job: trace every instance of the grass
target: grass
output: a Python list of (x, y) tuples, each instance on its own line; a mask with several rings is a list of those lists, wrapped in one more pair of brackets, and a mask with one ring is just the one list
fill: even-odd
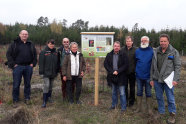
[[(152, 118), (147, 114), (145, 106), (145, 101), (143, 98), (144, 110), (142, 113), (134, 113), (135, 108), (136, 104), (131, 108), (127, 108), (127, 112), (125, 114), (121, 114), (119, 105), (116, 110), (110, 111), (108, 109), (111, 105), (111, 88), (107, 87), (106, 80), (104, 80), (105, 74), (106, 74), (103, 67), (102, 68), (103, 58), (100, 62), (100, 74), (101, 82), (99, 90), (100, 90), (99, 97), (99, 105), (94, 107), (94, 60), (90, 60), (90, 69), (88, 74), (84, 77), (83, 84), (83, 88), (81, 96), (82, 105), (75, 104), (71, 105), (66, 102), (62, 100), (60, 75), (57, 77), (54, 83), (54, 92), (52, 96), (54, 100), (54, 103), (48, 103), (45, 109), (41, 108), (42, 100), (42, 89), (33, 89), (31, 97), (31, 105), (26, 106), (23, 102), (23, 89), (21, 86), (20, 93), (20, 97), (21, 99), (20, 106), (23, 106), (31, 115), (33, 119), (32, 122), (35, 124), (153, 124)], [(12, 74), (10, 70), (1, 63), (0, 66), (0, 99), (4, 102), (0, 106), (0, 120), (9, 115), (14, 108), (12, 108), (12, 98), (11, 94), (12, 90)], [(175, 89), (175, 94), (177, 110), (177, 124), (184, 124), (186, 119), (185, 120), (186, 114), (186, 82), (186, 68), (183, 67), (181, 73), (181, 79), (179, 83)], [(33, 85), (40, 84), (44, 81), (40, 77), (38, 73), (38, 65), (34, 70), (31, 83)], [(157, 104), (155, 96), (155, 92), (152, 88), (153, 99), (152, 106), (154, 112), (158, 111), (157, 110)], [(165, 124), (169, 114), (167, 110), (167, 103), (165, 100), (166, 106), (166, 113), (164, 117), (160, 120), (158, 120), (158, 123)], [(1, 52), (5, 53), (7, 47), (2, 47), (1, 45), (0, 54), (2, 56)], [(182, 57), (182, 61), (186, 61), (186, 57)], [(1, 60), (5, 61), (6, 59), (4, 55)], [(21, 85), (23, 86), (23, 81)]]

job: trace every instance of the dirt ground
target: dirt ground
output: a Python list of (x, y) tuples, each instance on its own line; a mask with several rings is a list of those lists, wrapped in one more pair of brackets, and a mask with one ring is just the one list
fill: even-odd
[[(39, 124), (165, 124), (169, 114), (167, 108), (167, 101), (166, 104), (166, 114), (162, 118), (157, 120), (153, 118), (153, 116), (148, 115), (146, 109), (145, 98), (144, 96), (143, 103), (143, 112), (139, 113), (135, 113), (136, 104), (132, 107), (128, 107), (126, 112), (121, 114), (120, 107), (112, 111), (108, 109), (111, 105), (111, 89), (107, 85), (104, 79), (105, 77), (105, 73), (102, 65), (100, 64), (100, 79), (99, 105), (97, 106), (94, 105), (94, 82), (93, 77), (94, 71), (90, 61), (90, 68), (88, 68), (89, 73), (87, 73), (83, 81), (83, 88), (81, 96), (82, 105), (73, 104), (73, 105), (68, 104), (65, 100), (62, 99), (61, 86), (60, 76), (57, 77), (54, 83), (53, 93), (52, 96), (55, 103), (48, 103), (45, 109), (41, 108), (42, 102), (42, 84), (43, 80), (38, 73), (38, 65), (34, 70), (31, 85), (32, 85), (31, 104), (26, 106), (23, 101), (23, 81), (20, 91), (20, 96), (21, 100), (18, 108), (12, 108), (12, 74), (11, 70), (4, 66), (5, 56), (1, 56), (0, 61), (0, 119), (0, 123), (9, 123), (10, 120), (13, 123), (12, 117), (16, 117), (17, 120), (16, 124), (26, 123)], [(186, 124), (186, 57), (182, 57), (182, 63), (181, 77), (179, 83), (175, 89), (175, 94), (177, 111), (176, 122), (178, 124)], [(155, 92), (152, 87), (153, 100), (152, 98), (152, 108), (154, 113), (158, 112), (157, 111), (157, 102), (155, 96)], [(8, 47), (0, 47), (0, 55), (5, 55), (5, 49)], [(20, 118), (24, 118), (21, 122), (18, 121)], [(22, 114), (15, 115), (15, 113), (19, 112)]]

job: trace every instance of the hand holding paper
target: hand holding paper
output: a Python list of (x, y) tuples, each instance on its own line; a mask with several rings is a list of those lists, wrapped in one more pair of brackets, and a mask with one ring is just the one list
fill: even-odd
[(175, 85), (179, 84), (175, 81), (171, 82), (173, 83), (173, 86), (177, 86)]
[(173, 87), (173, 83), (174, 71), (163, 81), (168, 85), (168, 87), (171, 89)]

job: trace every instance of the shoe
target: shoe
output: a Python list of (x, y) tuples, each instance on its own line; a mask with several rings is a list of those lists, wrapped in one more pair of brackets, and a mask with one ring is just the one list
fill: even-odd
[(75, 103), (77, 104), (81, 104), (83, 103), (79, 100)]
[(47, 99), (49, 103), (53, 103), (54, 102), (52, 98), (51, 99), (52, 91), (53, 90), (49, 90), (48, 94), (46, 95), (48, 95), (48, 99)]
[(73, 100), (69, 100), (69, 103), (72, 104), (75, 102)]
[(48, 101), (49, 103), (53, 103), (54, 102), (52, 98), (50, 97), (48, 97)]
[(24, 103), (27, 105), (30, 105), (31, 103), (30, 99), (25, 99)]
[(111, 110), (115, 109), (116, 108), (112, 106), (108, 109)]
[(47, 93), (43, 93), (43, 103), (41, 107), (44, 108), (46, 108), (47, 100), (48, 99), (47, 96), (48, 98)]
[(129, 101), (129, 103), (128, 107), (132, 107), (134, 105), (134, 101)]
[(121, 114), (125, 114), (126, 110), (121, 110)]
[(168, 124), (175, 124), (176, 120), (175, 118), (176, 114), (172, 112), (171, 112), (169, 117), (167, 121)]
[(132, 107), (134, 104), (135, 103), (129, 103), (128, 107)]
[(155, 117), (153, 118), (157, 120), (162, 118), (165, 114), (163, 113), (156, 112), (158, 113), (155, 113), (153, 117)]
[(18, 106), (18, 101), (13, 101), (13, 105), (12, 106), (13, 108), (17, 108)]

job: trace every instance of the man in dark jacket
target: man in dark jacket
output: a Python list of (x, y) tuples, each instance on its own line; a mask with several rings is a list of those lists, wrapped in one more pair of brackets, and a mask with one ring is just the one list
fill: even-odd
[(107, 81), (112, 83), (112, 107), (111, 105), (110, 109), (115, 109), (118, 103), (118, 89), (120, 93), (121, 112), (122, 111), (123, 113), (126, 109), (126, 103), (125, 86), (127, 82), (126, 79), (126, 72), (128, 68), (128, 59), (126, 55), (120, 51), (120, 43), (119, 41), (115, 41), (113, 46), (113, 50), (109, 53), (107, 55), (104, 62), (104, 66), (107, 71), (108, 75), (107, 76)]
[(29, 102), (30, 98), (30, 90), (31, 86), (30, 83), (33, 71), (33, 66), (34, 68), (37, 62), (37, 56), (35, 47), (32, 42), (28, 40), (28, 33), (26, 30), (22, 30), (20, 33), (18, 38), (9, 46), (6, 56), (7, 56), (8, 64), (9, 68), (13, 69), (13, 94), (12, 92), (13, 98), (13, 102), (14, 106), (12, 107), (17, 107), (17, 104), (19, 100), (19, 90), (22, 77), (23, 75), (24, 79), (24, 95), (25, 103), (27, 104), (31, 103)]
[[(61, 80), (62, 84), (61, 87), (63, 100), (67, 99), (66, 98), (66, 93), (67, 95), (66, 90), (66, 81), (63, 80), (62, 71), (62, 67), (65, 56), (69, 54), (70, 52), (70, 47), (69, 46), (70, 42), (68, 38), (63, 38), (62, 42), (62, 46), (57, 50), (59, 55), (60, 61), (60, 69), (61, 67), (60, 72)], [(72, 93), (74, 90), (74, 85), (73, 88)]]
[(45, 49), (41, 51), (40, 55), (39, 56), (39, 74), (42, 75), (43, 75), (44, 84), (43, 87), (44, 85), (43, 92), (43, 103), (42, 107), (45, 108), (46, 106), (47, 101), (49, 100), (51, 101), (52, 88), (54, 79), (57, 75), (57, 74), (59, 71), (59, 61), (58, 54), (56, 50), (56, 48), (54, 48), (55, 44), (54, 40), (49, 40), (47, 43), (47, 45)]
[[(126, 45), (122, 48), (122, 52), (123, 50), (126, 54), (128, 58), (128, 60), (130, 64), (129, 68), (128, 66), (127, 77), (127, 81), (125, 89), (126, 95), (126, 99), (129, 106), (133, 106), (134, 105), (135, 97), (135, 79), (136, 81), (135, 72), (135, 68), (136, 64), (135, 55), (136, 47), (133, 46), (133, 38), (130, 36), (126, 36), (125, 41), (126, 39)], [(130, 87), (130, 96), (128, 99), (128, 83)]]

